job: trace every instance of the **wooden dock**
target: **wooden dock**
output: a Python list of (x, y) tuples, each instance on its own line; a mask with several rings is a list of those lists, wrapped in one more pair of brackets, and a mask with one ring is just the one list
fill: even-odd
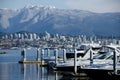
[[(63, 70), (59, 69), (57, 70), (58, 67), (55, 66), (58, 63), (58, 50), (57, 49), (54, 50), (54, 55), (55, 56), (54, 59), (51, 60), (51, 63), (50, 60), (51, 58), (49, 59), (50, 56), (50, 51), (49, 51), (49, 48), (47, 52), (48, 55), (47, 56), (48, 56), (48, 59), (44, 58), (44, 54), (46, 54), (44, 53), (44, 49), (40, 49), (39, 48), (37, 49), (37, 58), (33, 60), (30, 61), (29, 60), (27, 60), (27, 58), (26, 58), (26, 49), (24, 49), (21, 51), (22, 58), (21, 61), (18, 62), (22, 64), (40, 64), (40, 66), (48, 66), (49, 68), (52, 68), (54, 71), (60, 71), (63, 72), (62, 74), (63, 74), (63, 76), (71, 76), (71, 77), (88, 77), (88, 74), (90, 77), (91, 75), (94, 76), (93, 73), (91, 73), (91, 72), (94, 72), (95, 73), (95, 71), (97, 71), (97, 73), (100, 73), (100, 74), (98, 74), (98, 77), (99, 75), (104, 75), (104, 76), (106, 75), (111, 77), (111, 75), (113, 76), (114, 75), (115, 77), (120, 77), (120, 75), (117, 73), (118, 69), (117, 69), (117, 54), (116, 55), (117, 51), (115, 49), (114, 52), (113, 52), (114, 54), (113, 54), (113, 58), (115, 58), (113, 59), (113, 66), (111, 66), (112, 68), (111, 69), (112, 71), (106, 71), (106, 74), (101, 73), (101, 72), (103, 72), (101, 69), (100, 72), (98, 71), (97, 70), (99, 70), (99, 69), (96, 70), (96, 69), (94, 69), (95, 71), (89, 71), (91, 69), (88, 67), (88, 70), (85, 70), (85, 68), (82, 68), (80, 66), (77, 66), (77, 50), (76, 49), (74, 50), (74, 60), (73, 63), (74, 63), (74, 66), (71, 68), (70, 66), (69, 68), (66, 68), (63, 66), (64, 67)], [(91, 48), (89, 49), (90, 51), (89, 50), (90, 54), (89, 54), (90, 55), (90, 64), (93, 64), (93, 53)], [(65, 49), (63, 50), (63, 62), (65, 63), (66, 62), (66, 50)], [(114, 74), (109, 75), (108, 72), (112, 72), (119, 75), (114, 75)], [(89, 72), (90, 72), (90, 75), (89, 75)], [(90, 65), (92, 67), (92, 65)], [(95, 75), (97, 75), (96, 73)], [(53, 60), (55, 60), (53, 61)], [(98, 64), (97, 65), (98, 66)], [(68, 70), (68, 69), (70, 69)], [(71, 70), (73, 70), (71, 71)], [(81, 71), (83, 71), (81, 72)], [(49, 63), (50, 62), (50, 63)], [(100, 65), (101, 65), (101, 64)], [(103, 67), (104, 68), (104, 67)], [(67, 70), (67, 71), (66, 70)], [(120, 73), (120, 72), (119, 73)]]
[(26, 64), (40, 64), (40, 66), (47, 66), (47, 62), (46, 64), (45, 61), (40, 62), (42, 61), (36, 61), (33, 60), (29, 61), (20, 61), (17, 63)]

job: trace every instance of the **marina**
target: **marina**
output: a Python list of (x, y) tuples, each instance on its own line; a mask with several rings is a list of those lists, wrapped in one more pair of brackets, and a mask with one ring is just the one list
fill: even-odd
[(120, 8), (119, 10), (120, 4), (120, 0), (80, 0), (76, 1), (72, 0), (11, 0), (1, 0), (0, 3), (0, 80), (120, 80)]
[[(53, 80), (59, 80), (59, 79), (64, 77), (64, 78), (68, 79), (69, 76), (72, 76), (71, 79), (73, 78), (77, 79), (83, 78), (83, 80), (87, 80), (92, 79), (94, 80), (94, 77), (95, 77), (99, 78), (100, 76), (98, 75), (101, 75), (103, 79), (106, 78), (111, 78), (117, 80), (119, 80), (120, 78), (120, 46), (118, 45), (113, 45), (109, 44), (111, 45), (103, 45), (98, 48), (97, 46), (97, 51), (94, 46), (89, 45), (89, 48), (85, 50), (84, 56), (77, 56), (77, 54), (82, 54), (84, 54), (79, 52), (84, 49), (79, 49), (79, 51), (77, 49), (73, 49), (71, 53), (75, 55), (72, 57), (66, 57), (67, 52), (70, 52), (70, 50), (66, 49), (56, 49), (58, 48), (53, 49), (45, 48), (46, 49), (41, 48), (37, 48), (27, 49), (25, 48), (17, 50), (13, 50), (7, 49), (9, 50), (3, 50), (1, 49), (0, 51), (5, 51), (9, 54), (6, 54), (0, 55), (0, 64), (3, 65), (7, 64), (9, 65), (16, 64), (16, 67), (17, 65), (19, 69), (21, 65), (21, 67), (24, 73), (24, 75), (26, 78), (27, 73), (25, 69), (28, 68), (25, 66), (36, 66), (37, 70), (36, 69), (37, 74), (34, 76), (37, 76), (38, 80), (40, 79), (41, 80), (40, 77), (43, 77), (43, 75), (44, 73), (46, 77), (47, 76), (47, 80), (49, 80), (48, 75), (50, 70), (50, 75), (52, 70), (54, 78)], [(41, 72), (37, 71), (42, 68), (44, 68), (43, 73), (41, 76), (38, 76), (43, 72)], [(4, 79), (4, 77), (2, 75), (4, 75), (2, 70), (1, 76), (0, 79)], [(1, 68), (1, 69), (5, 67), (0, 66)], [(46, 79), (45, 76), (43, 79), (43, 80)], [(28, 70), (31, 72), (32, 69)], [(23, 80), (27, 80), (25, 78)], [(11, 80), (13, 79), (9, 79), (7, 80)], [(46, 72), (46, 73), (44, 72), (45, 70)], [(94, 76), (95, 74), (97, 76)], [(82, 52), (84, 51), (81, 51)], [(10, 59), (11, 58), (13, 59)], [(59, 77), (56, 77), (57, 76)]]

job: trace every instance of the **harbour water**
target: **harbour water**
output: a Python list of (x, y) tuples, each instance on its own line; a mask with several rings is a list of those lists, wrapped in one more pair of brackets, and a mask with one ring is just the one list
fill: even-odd
[[(89, 80), (89, 78), (76, 77), (64, 76), (59, 72), (56, 72), (52, 70), (50, 70), (46, 67), (42, 67), (38, 64), (20, 64), (17, 62), (21, 60), (21, 50), (0, 50), (2, 52), (4, 51), (8, 53), (5, 54), (1, 54), (0, 57), (0, 80)], [(35, 60), (37, 56), (36, 53), (37, 53), (36, 51), (38, 50), (34, 49), (30, 49), (26, 51), (27, 55), (27, 60)], [(59, 56), (62, 52), (59, 51)], [(51, 51), (52, 54), (50, 55), (53, 55), (53, 52)]]

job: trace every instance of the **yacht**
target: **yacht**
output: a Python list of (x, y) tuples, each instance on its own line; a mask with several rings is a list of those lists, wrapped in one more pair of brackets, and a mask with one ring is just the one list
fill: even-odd
[(99, 52), (98, 51), (97, 49), (97, 52), (96, 51), (97, 48), (98, 49), (98, 46), (97, 46), (95, 50), (95, 46), (93, 50), (93, 46), (91, 45), (89, 45), (89, 49), (85, 49), (87, 50), (85, 51), (84, 52), (85, 55), (83, 57), (79, 57), (77, 56), (76, 62), (74, 59), (74, 55), (76, 54), (76, 55), (80, 53), (78, 52), (80, 51), (76, 50), (76, 53), (74, 51), (74, 54), (72, 58), (68, 58), (65, 62), (61, 60), (62, 61), (57, 62), (57, 63), (56, 65), (54, 61), (50, 62), (49, 63), (50, 67), (51, 67), (56, 70), (63, 71), (74, 71), (74, 66), (75, 64), (73, 63), (76, 63), (77, 68), (81, 66), (82, 65), (84, 64), (81, 64), (83, 60), (86, 60), (85, 63), (88, 64), (90, 63), (90, 59), (89, 61), (91, 50), (93, 54), (92, 56), (98, 55), (95, 53)]
[(97, 57), (93, 59), (93, 63), (91, 64), (86, 64), (81, 66), (80, 69), (81, 70), (87, 74), (89, 76), (93, 78), (99, 78), (97, 77), (101, 78), (100, 77), (104, 79), (108, 78), (116, 80), (115, 79), (117, 80), (120, 79), (120, 49), (119, 45), (105, 45), (107, 46), (103, 46), (104, 52), (103, 51), (102, 49), (102, 53), (103, 53), (105, 54), (100, 55)]
[[(77, 57), (83, 57), (87, 51), (88, 51), (91, 47), (94, 52), (95, 53), (97, 53), (101, 46), (100, 44), (96, 43), (82, 43), (77, 49)], [(66, 53), (66, 58), (74, 58), (74, 50), (72, 50)]]

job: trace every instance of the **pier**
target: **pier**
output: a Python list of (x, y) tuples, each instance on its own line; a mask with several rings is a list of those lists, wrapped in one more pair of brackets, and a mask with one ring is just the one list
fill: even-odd
[(46, 66), (47, 65), (43, 59), (44, 55), (44, 49), (42, 49), (38, 48), (37, 51), (37, 58), (34, 60), (27, 60), (26, 54), (27, 55), (25, 47), (21, 52), (22, 60), (21, 58), (21, 62), (20, 60), (19, 63), (26, 64), (40, 64), (42, 66)]
[[(118, 75), (116, 76), (119, 77), (120, 77), (120, 63), (118, 61), (118, 56), (119, 58), (118, 53), (120, 55), (119, 49), (118, 51), (117, 49), (113, 47), (108, 47), (108, 46), (106, 47), (112, 49), (112, 54), (110, 53), (113, 58), (113, 61), (111, 57), (110, 60), (111, 58), (111, 62), (107, 62), (110, 61), (100, 59), (102, 61), (97, 63), (96, 59), (95, 61), (94, 58), (95, 54), (91, 47), (90, 46), (89, 50), (86, 50), (86, 54), (90, 56), (89, 57), (87, 60), (85, 55), (85, 59), (80, 57), (78, 59), (77, 54), (79, 54), (77, 50), (78, 49), (74, 49), (73, 51), (74, 53), (74, 57), (70, 59), (72, 60), (70, 62), (66, 57), (67, 50), (65, 49), (61, 49), (61, 52), (62, 58), (59, 58), (59, 49), (56, 48), (51, 51), (48, 47), (48, 49), (37, 48), (36, 51), (37, 52), (36, 55), (36, 59), (34, 60), (27, 60), (26, 54), (27, 55), (25, 47), (22, 51), (21, 49), (21, 54), (22, 58), (20, 62), (19, 60), (19, 63), (26, 64), (39, 64), (41, 66), (46, 66), (51, 67), (53, 71), (57, 71), (58, 65), (61, 65), (63, 69), (64, 67), (67, 68), (67, 67), (74, 70), (70, 71), (61, 71), (63, 75), (67, 76), (71, 76), (76, 77), (85, 76), (85, 77), (92, 71), (97, 72), (95, 73), (101, 74), (102, 72), (106, 72), (102, 74), (104, 74), (108, 76)], [(102, 53), (103, 54), (98, 54), (100, 55), (105, 57), (106, 56)], [(55, 56), (51, 56), (51, 53), (52, 51), (54, 55)], [(110, 68), (105, 68), (104, 70), (104, 67), (108, 67)], [(111, 51), (110, 49), (109, 51)], [(106, 63), (104, 62), (106, 61)], [(112, 61), (112, 65), (111, 63)], [(95, 70), (94, 68), (95, 66)], [(92, 75), (91, 73), (90, 75)], [(99, 76), (98, 74), (97, 76)]]

